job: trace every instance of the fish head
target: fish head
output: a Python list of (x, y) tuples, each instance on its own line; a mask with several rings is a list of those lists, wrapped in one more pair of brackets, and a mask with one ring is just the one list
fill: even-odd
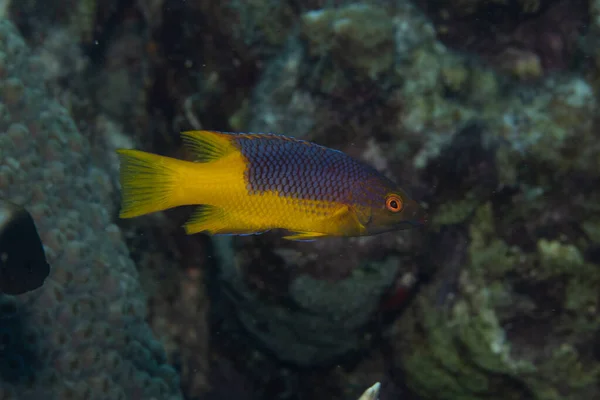
[(392, 190), (379, 190), (377, 194), (370, 196), (369, 204), (363, 204), (355, 207), (358, 219), (365, 229), (365, 235), (371, 235), (391, 231), (407, 229), (425, 224), (427, 220), (427, 215), (425, 211), (416, 201), (412, 199), (401, 189), (396, 188)]

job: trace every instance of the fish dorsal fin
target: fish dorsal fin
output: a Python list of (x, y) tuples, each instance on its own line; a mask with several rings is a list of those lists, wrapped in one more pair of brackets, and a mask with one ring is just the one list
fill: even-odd
[(195, 157), (195, 161), (202, 162), (210, 162), (221, 158), (237, 150), (232, 141), (232, 136), (218, 132), (201, 130), (202, 131), (186, 131), (181, 133), (181, 135), (184, 145)]

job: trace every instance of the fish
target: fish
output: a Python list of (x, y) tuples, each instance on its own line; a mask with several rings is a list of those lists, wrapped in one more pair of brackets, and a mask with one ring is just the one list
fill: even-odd
[(253, 235), (276, 229), (289, 231), (284, 240), (311, 241), (318, 238), (366, 236), (423, 225), (426, 218), (425, 210), (395, 183), (372, 167), (340, 151), (288, 136), (272, 133), (241, 133), (200, 130), (181, 132), (183, 144), (193, 157), (191, 161), (178, 159), (133, 149), (116, 149), (120, 162), (121, 207), (119, 218), (132, 218), (180, 206), (199, 205), (183, 227), (187, 234), (204, 233), (212, 235)]
[(380, 389), (381, 386), (379, 382), (376, 382), (375, 384), (366, 390), (358, 400), (377, 400), (379, 399), (379, 395)]
[(0, 197), (0, 293), (11, 295), (20, 295), (37, 289), (43, 285), (50, 272), (50, 266), (47, 260), (42, 242), (31, 214), (22, 206)]

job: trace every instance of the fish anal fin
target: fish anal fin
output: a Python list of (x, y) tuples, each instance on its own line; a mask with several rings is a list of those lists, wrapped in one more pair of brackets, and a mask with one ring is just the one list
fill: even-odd
[(200, 131), (187, 131), (180, 133), (185, 147), (193, 154), (195, 161), (202, 162), (208, 162), (220, 159), (237, 150), (232, 141), (232, 136), (213, 131), (198, 130)]
[(208, 205), (200, 205), (192, 214), (188, 220), (183, 226), (187, 234), (189, 235), (201, 232), (207, 232), (211, 234), (216, 233), (222, 230), (227, 226), (226, 217), (226, 213), (222, 208)]
[(317, 232), (293, 232), (293, 234), (289, 235), (283, 237), (283, 239), (294, 241), (313, 241), (319, 238), (330, 236), (328, 234)]
[(255, 229), (248, 227), (240, 226), (239, 222), (233, 217), (227, 211), (220, 207), (208, 205), (201, 205), (194, 211), (188, 220), (184, 225), (184, 229), (188, 235), (204, 232), (214, 235), (252, 235), (264, 233), (266, 231)]
[(268, 231), (269, 230), (257, 231), (252, 230), (236, 229), (229, 229), (229, 230), (222, 232), (215, 233), (214, 236), (248, 236), (259, 235), (264, 233)]

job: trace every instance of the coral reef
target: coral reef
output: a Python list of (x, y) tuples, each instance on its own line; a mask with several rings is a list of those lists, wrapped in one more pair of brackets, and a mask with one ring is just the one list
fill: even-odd
[[(115, 148), (152, 145), (150, 138), (167, 136), (163, 114), (150, 114), (148, 110), (166, 110), (164, 98), (160, 92), (160, 106), (150, 101), (151, 94), (162, 81), (158, 70), (163, 62), (154, 33), (161, 27), (166, 12), (161, 1), (119, 2), (77, 1), (73, 8), (61, 8), (60, 2), (51, 2), (50, 9), (61, 10), (61, 17), (50, 20), (45, 8), (30, 2), (13, 2), (10, 9), (13, 18), (31, 46), (33, 53), (45, 67), (38, 72), (54, 97), (71, 113), (82, 135), (89, 139), (89, 157), (96, 157), (96, 166), (105, 170), (110, 183), (117, 185), (118, 165), (114, 152)], [(207, 390), (208, 346), (208, 326), (205, 316), (206, 305), (199, 258), (202, 254), (197, 247), (190, 256), (189, 242), (181, 238), (182, 232), (173, 232), (180, 226), (171, 224), (164, 218), (149, 219), (140, 223), (121, 224), (122, 235), (139, 271), (140, 291), (144, 292), (148, 311), (147, 320), (156, 336), (166, 348), (166, 363), (177, 367), (183, 391), (197, 395)], [(79, 19), (78, 8), (90, 6), (94, 20)], [(117, 207), (118, 193), (111, 193), (106, 195), (112, 207)], [(93, 40), (77, 32), (93, 32)], [(28, 29), (34, 21), (34, 29)]]
[[(426, 125), (428, 138), (414, 162), (433, 190), (429, 195), (432, 220), (431, 241), (438, 251), (433, 260), (439, 268), (433, 282), (424, 289), (397, 323), (391, 340), (398, 365), (402, 366), (407, 384), (425, 399), (472, 399), (507, 398), (526, 399), (593, 398), (598, 396), (598, 374), (600, 363), (596, 355), (598, 324), (597, 259), (593, 255), (598, 242), (589, 233), (593, 228), (600, 147), (596, 141), (597, 119), (594, 114), (597, 102), (591, 85), (580, 77), (569, 74), (548, 77), (535, 86), (509, 85), (491, 71), (434, 46), (421, 46), (416, 52), (428, 61), (429, 73), (436, 75), (427, 92), (423, 75), (415, 75), (415, 88), (406, 94), (416, 106), (406, 108), (411, 118), (404, 118), (404, 128), (414, 129)], [(469, 80), (483, 77), (494, 84), (471, 86), (475, 88), (490, 87), (484, 103), (478, 99), (480, 93), (471, 92)], [(433, 113), (414, 112), (421, 98), (434, 105)], [(484, 126), (459, 128), (475, 115), (485, 121)], [(453, 112), (455, 130), (446, 134), (448, 112)], [(446, 83), (451, 70), (463, 72), (454, 75), (457, 86)]]
[(119, 2), (115, 0), (102, 1), (92, 0), (49, 1), (42, 3), (35, 0), (25, 0), (23, 1), (9, 1), (8, 10), (18, 29), (33, 43), (38, 43), (45, 40), (46, 35), (57, 28), (65, 28), (73, 36), (73, 40), (86, 44), (97, 44), (101, 39), (101, 34), (106, 25), (110, 25), (114, 16), (119, 10)]
[(540, 239), (534, 252), (526, 252), (516, 246), (511, 246), (496, 235), (494, 216), (497, 212), (491, 202), (479, 206), (463, 240), (471, 239), (457, 265), (445, 264), (443, 268), (452, 270), (453, 277), (444, 274), (425, 290), (397, 324), (397, 360), (407, 373), (407, 382), (426, 399), (576, 399), (597, 397), (599, 392), (600, 361), (593, 356), (600, 324), (598, 310), (600, 277), (597, 266), (587, 262), (578, 247), (563, 240)]
[(449, 8), (447, 1), (429, 0), (424, 2), (418, 2), (435, 22), (436, 30), (441, 41), (450, 47), (479, 54), (493, 66), (523, 80), (538, 78), (547, 73), (571, 68), (582, 53), (577, 43), (582, 32), (586, 30), (589, 19), (588, 1), (547, 0), (517, 1), (468, 0), (456, 2)]
[(209, 382), (210, 374), (210, 342), (208, 312), (210, 303), (205, 288), (206, 273), (209, 267), (206, 240), (198, 236), (186, 236), (181, 229), (182, 219), (176, 213), (168, 218), (164, 215), (157, 215), (144, 221), (140, 221), (125, 228), (126, 242), (138, 267), (141, 285), (148, 298), (148, 322), (156, 335), (164, 345), (169, 363), (177, 367), (180, 376), (182, 391), (188, 398), (204, 394), (213, 388), (213, 384)]
[(398, 241), (387, 242), (375, 239), (367, 240), (356, 239), (354, 247), (371, 256), (347, 253), (342, 257), (338, 254), (344, 248), (339, 241), (318, 244), (310, 249), (301, 245), (278, 245), (272, 252), (265, 249), (253, 256), (242, 248), (237, 251), (240, 257), (231, 252), (232, 244), (221, 240), (216, 244), (217, 254), (220, 258), (220, 279), (235, 306), (237, 316), (244, 327), (279, 359), (303, 366), (316, 366), (334, 361), (337, 357), (352, 352), (364, 351), (369, 342), (369, 336), (364, 327), (377, 311), (382, 298), (400, 273), (410, 274), (409, 264), (402, 266), (400, 257), (391, 255), (376, 258), (372, 253), (377, 249), (392, 249), (394, 244), (403, 245)]
[(93, 163), (89, 141), (80, 134), (67, 111), (51, 99), (43, 86), (44, 66), (39, 58), (33, 57), (24, 42), (11, 23), (4, 19), (0, 21), (0, 95), (2, 100), (0, 115), (0, 146), (3, 158), (0, 167), (0, 195), (28, 208), (38, 227), (51, 268), (50, 276), (42, 288), (21, 296), (0, 296), (2, 341), (0, 371), (2, 398), (37, 399), (101, 399), (180, 399), (178, 374), (167, 364), (162, 346), (154, 338), (145, 320), (146, 306), (134, 264), (130, 259), (120, 229), (111, 223), (114, 210), (112, 195), (113, 189), (108, 175)]
[(389, 14), (384, 8), (363, 4), (352, 4), (338, 9), (322, 9), (305, 13), (302, 17), (302, 35), (308, 43), (308, 52), (313, 57), (323, 57), (331, 54), (335, 64), (333, 68), (339, 72), (344, 71), (351, 74), (364, 75), (372, 79), (377, 78), (382, 72), (391, 70), (393, 63), (394, 24)]
[[(108, 320), (111, 327), (127, 323), (127, 339), (117, 336), (110, 349), (133, 374), (118, 380), (119, 369), (107, 368), (118, 389), (133, 399), (140, 381), (166, 382), (170, 396), (178, 396), (172, 370), (163, 379), (145, 358), (150, 354), (161, 371), (169, 369), (142, 319), (146, 291), (150, 324), (167, 349), (167, 360), (179, 367), (183, 391), (189, 398), (356, 399), (374, 382), (382, 382), (380, 399), (583, 399), (600, 397), (598, 342), (599, 185), (600, 147), (597, 141), (599, 2), (552, 0), (528, 1), (459, 0), (454, 2), (405, 0), (360, 2), (331, 0), (279, 1), (265, 0), (218, 2), (205, 0), (89, 1), (49, 2), (48, 13), (32, 0), (10, 3), (10, 13), (45, 67), (15, 66), (13, 60), (28, 57), (23, 45), (6, 44), (15, 34), (4, 35), (1, 80), (2, 149), (12, 154), (0, 165), (0, 193), (32, 207), (54, 268), (49, 283), (41, 290), (19, 298), (2, 297), (11, 325), (20, 314), (39, 322), (35, 331), (60, 341), (59, 351), (46, 355), (35, 369), (43, 377), (47, 360), (66, 359), (72, 340), (60, 335), (72, 321)], [(184, 157), (177, 138), (179, 129), (199, 128), (283, 133), (334, 147), (369, 162), (425, 202), (432, 218), (426, 231), (291, 244), (274, 235), (229, 238), (185, 237), (179, 229), (189, 210), (176, 210), (109, 227), (115, 199), (111, 183), (116, 171), (112, 149), (120, 146), (143, 148)], [(92, 143), (77, 133), (65, 110), (29, 92), (41, 86), (30, 75), (45, 81)], [(92, 292), (98, 311), (69, 319), (68, 306)], [(47, 318), (36, 314), (40, 302), (69, 304)], [(65, 322), (54, 336), (46, 335), (43, 321)], [(125, 241), (139, 269), (140, 284), (126, 253)], [(95, 366), (113, 356), (96, 356), (81, 360)], [(15, 347), (14, 354), (31, 354), (27, 343)], [(124, 301), (131, 316), (113, 313)], [(72, 375), (60, 372), (63, 385), (70, 388)], [(43, 394), (47, 387), (37, 381), (29, 387)], [(91, 375), (99, 370), (78, 365), (77, 371)], [(22, 392), (24, 383), (2, 389)], [(48, 189), (39, 185), (24, 186), (22, 182), (44, 182)], [(103, 157), (95, 163), (87, 159), (97, 153)], [(73, 364), (60, 360), (60, 371)]]
[(249, 1), (240, 0), (218, 3), (207, 0), (199, 0), (191, 3), (190, 8), (211, 19), (206, 21), (209, 25), (205, 29), (213, 34), (224, 36), (221, 40), (225, 40), (234, 47), (234, 51), (241, 58), (263, 58), (274, 53), (277, 48), (281, 46), (286, 39), (296, 17), (296, 11), (292, 1), (253, 0)]
[[(247, 124), (250, 130), (277, 131), (326, 143), (373, 162), (390, 175), (421, 191), (431, 210), (432, 222), (424, 249), (437, 249), (425, 262), (418, 258), (418, 241), (410, 241), (406, 249), (411, 255), (401, 265), (418, 265), (422, 270), (439, 269), (388, 337), (402, 372), (395, 376), (425, 398), (491, 398), (504, 390), (519, 398), (591, 398), (598, 395), (596, 384), (598, 363), (595, 353), (597, 325), (597, 279), (593, 271), (595, 238), (594, 204), (600, 148), (595, 140), (597, 100), (590, 82), (574, 74), (545, 75), (537, 84), (524, 85), (475, 58), (452, 51), (437, 40), (435, 25), (408, 1), (398, 1), (392, 9), (381, 5), (350, 5), (322, 11), (311, 11), (302, 17), (299, 37), (290, 39), (281, 54), (270, 62), (256, 87)], [(294, 293), (288, 276), (278, 281), (277, 266), (299, 258), (284, 249), (272, 252), (284, 255), (269, 262), (268, 253), (240, 254), (237, 271), (247, 271), (246, 260), (254, 258), (260, 272), (259, 294), (274, 287)], [(368, 56), (369, 68), (361, 61), (356, 38), (384, 42), (383, 51)], [(279, 330), (266, 323), (263, 330), (250, 328), (252, 335), (279, 354), (286, 354), (268, 334)], [(260, 323), (269, 319), (258, 312), (269, 300), (261, 296), (249, 311), (240, 307), (241, 318)], [(539, 58), (540, 68), (568, 69), (570, 55)], [(357, 32), (338, 40), (334, 27), (353, 19), (363, 23), (351, 25)], [(234, 288), (241, 304), (248, 304), (247, 289), (224, 273), (227, 284)], [(376, 38), (383, 26), (392, 23), (393, 43)], [(348, 258), (372, 264), (375, 252), (352, 256), (346, 247)], [(541, 8), (549, 20), (563, 3)], [(315, 291), (327, 276), (322, 273), (309, 286)], [(299, 338), (310, 337), (302, 325), (293, 327)], [(569, 31), (569, 47), (579, 38), (577, 28)], [(391, 253), (386, 245), (377, 244), (378, 257)], [(481, 220), (494, 227), (480, 235)], [(545, 334), (546, 340), (532, 343), (527, 339)], [(564, 265), (569, 272), (552, 270), (551, 265)], [(569, 293), (578, 293), (586, 298), (575, 300)], [(334, 270), (346, 270), (347, 266), (336, 263)], [(553, 304), (555, 311), (550, 314), (545, 303)], [(562, 257), (563, 252), (573, 259), (567, 263)], [(582, 19), (571, 20), (576, 28)], [(477, 117), (483, 124), (470, 124)], [(270, 294), (281, 301), (281, 293)]]

